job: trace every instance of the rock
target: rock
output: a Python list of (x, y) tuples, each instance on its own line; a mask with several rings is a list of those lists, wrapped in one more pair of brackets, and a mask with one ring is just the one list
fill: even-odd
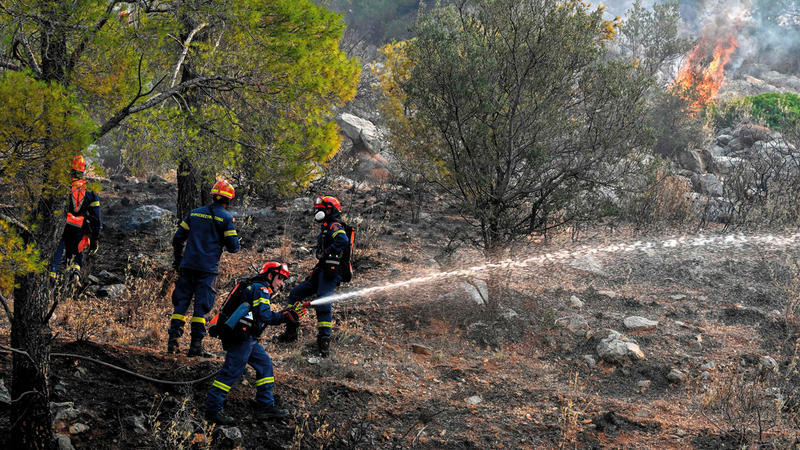
[(301, 212), (308, 213), (313, 212), (314, 199), (307, 197), (300, 197), (293, 200), (290, 208), (292, 212)]
[(145, 205), (133, 210), (127, 225), (138, 231), (148, 230), (152, 230), (162, 225), (173, 225), (175, 221), (173, 213), (168, 210), (159, 207), (155, 205)]
[(701, 156), (697, 151), (685, 149), (677, 152), (675, 156), (681, 167), (694, 173), (705, 173), (705, 168)]
[(626, 318), (625, 318), (623, 322), (626, 329), (633, 331), (643, 331), (655, 329), (660, 322), (647, 319), (643, 317), (637, 316), (631, 316)]
[(731, 153), (738, 152), (746, 148), (745, 144), (740, 140), (735, 138), (729, 142), (727, 154), (730, 155)]
[(703, 371), (707, 371), (714, 370), (715, 368), (715, 364), (713, 361), (709, 361), (700, 366), (700, 369)]
[(275, 210), (271, 208), (247, 208), (243, 210), (233, 210), (229, 211), (232, 216), (236, 219), (245, 219), (249, 218), (260, 219), (264, 219), (269, 217), (275, 214)]
[(676, 384), (682, 384), (687, 380), (687, 376), (678, 369), (673, 368), (666, 376), (667, 380), (671, 383)]
[(56, 438), (56, 445), (58, 450), (75, 450), (75, 449), (71, 442), (70, 438), (62, 434), (58, 434)]
[(588, 321), (581, 316), (572, 317), (566, 327), (570, 332), (578, 334), (585, 335), (585, 331), (589, 329)]
[(97, 297), (111, 298), (115, 298), (127, 294), (128, 291), (126, 285), (122, 284), (115, 284), (111, 285), (103, 286), (97, 291)]
[[(96, 284), (105, 285), (117, 284), (123, 282), (122, 278), (114, 274), (109, 272), (106, 270), (102, 270), (95, 278), (98, 280)], [(92, 276), (88, 277), (92, 279)]]
[(76, 423), (69, 428), (69, 431), (71, 435), (75, 435), (80, 434), (90, 429), (89, 428), (88, 426), (82, 423)]
[(574, 295), (570, 297), (570, 306), (574, 308), (583, 308), (584, 304), (578, 297)]
[(703, 380), (708, 380), (712, 377), (711, 376), (710, 372), (706, 371), (702, 371), (700, 374), (700, 378)]
[(712, 158), (712, 159), (709, 165), (709, 171), (715, 174), (724, 175), (728, 175), (733, 172), (736, 167), (744, 163), (743, 159), (739, 158), (724, 156), (715, 157)]
[(723, 195), (723, 185), (715, 174), (707, 174), (697, 174), (691, 178), (695, 190), (700, 193), (715, 197), (719, 197)]
[(135, 433), (141, 435), (147, 433), (147, 429), (145, 425), (147, 420), (143, 414), (138, 414), (140, 415), (127, 417), (125, 420), (125, 423), (132, 428)]
[(773, 358), (769, 356), (765, 356), (761, 358), (760, 363), (761, 367), (765, 370), (774, 370), (778, 368), (778, 364), (776, 360)]
[(366, 149), (374, 153), (380, 152), (382, 146), (377, 129), (373, 123), (367, 120), (358, 117), (351, 114), (343, 113), (335, 118), (336, 122), (347, 136), (356, 144), (363, 143)]
[(419, 344), (412, 344), (412, 351), (417, 354), (427, 355), (431, 355), (433, 350), (429, 347)]
[(318, 364), (322, 362), (322, 358), (314, 356), (315, 357), (311, 357), (307, 360), (309, 364), (314, 365)]
[(242, 447), (243, 441), (243, 436), (240, 430), (236, 427), (231, 427), (223, 426), (216, 429), (214, 438), (215, 448), (218, 448), (227, 450), (238, 449)]
[(500, 312), (499, 317), (507, 321), (509, 321), (520, 318), (520, 315), (514, 310), (510, 308), (503, 306), (500, 307)]
[(651, 384), (651, 380), (642, 380), (638, 382), (637, 383), (637, 387), (638, 387), (642, 390), (649, 388)]
[(728, 145), (734, 138), (732, 135), (726, 134), (720, 134), (715, 137), (716, 142), (724, 146)]
[(583, 355), (582, 359), (586, 364), (589, 367), (593, 367), (596, 365), (596, 361), (592, 355)]
[(470, 397), (465, 400), (468, 406), (476, 405), (482, 402), (483, 400), (479, 395), (475, 395)]
[(570, 263), (570, 267), (583, 271), (602, 276), (607, 275), (601, 263), (598, 259), (591, 255), (582, 255)]
[(165, 179), (158, 175), (153, 173), (148, 174), (146, 179), (148, 184), (152, 185), (155, 187), (165, 187), (169, 186), (169, 182)]
[(3, 380), (0, 380), (0, 407), (4, 408), (9, 408), (11, 405), (11, 397), (9, 392), (5, 385)]
[(599, 343), (596, 349), (600, 358), (607, 362), (617, 364), (626, 364), (645, 359), (645, 356), (639, 347), (635, 342), (630, 341), (623, 335), (613, 330), (609, 330), (608, 336)]
[(466, 282), (462, 282), (456, 290), (439, 296), (439, 300), (456, 300), (458, 301), (470, 299), (474, 304), (483, 305), (488, 299), (488, 287), (485, 282), (478, 280), (474, 280), (470, 283)]
[(67, 392), (66, 387), (61, 384), (56, 384), (53, 389), (53, 393), (58, 397), (62, 398), (66, 396)]
[(617, 297), (616, 293), (612, 291), (607, 291), (601, 290), (603, 291), (597, 291), (597, 295), (601, 297), (610, 298), (608, 299), (613, 299)]
[(734, 137), (739, 139), (745, 146), (750, 146), (758, 141), (770, 141), (781, 135), (776, 135), (773, 131), (766, 127), (752, 124), (743, 124), (736, 129), (733, 134)]

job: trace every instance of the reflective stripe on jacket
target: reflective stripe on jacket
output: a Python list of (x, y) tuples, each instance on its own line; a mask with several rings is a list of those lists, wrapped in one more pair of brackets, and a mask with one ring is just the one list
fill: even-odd
[(218, 273), (218, 264), (224, 246), (230, 253), (237, 253), (240, 248), (233, 218), (219, 202), (211, 205), (195, 209), (180, 223), (173, 239), (173, 245), (178, 252), (186, 245), (180, 267), (210, 273)]

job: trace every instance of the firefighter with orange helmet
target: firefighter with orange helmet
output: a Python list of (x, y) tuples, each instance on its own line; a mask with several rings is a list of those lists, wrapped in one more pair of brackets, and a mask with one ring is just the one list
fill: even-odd
[[(316, 295), (317, 299), (331, 295), (336, 287), (341, 281), (340, 263), (344, 251), (350, 243), (341, 216), (341, 204), (337, 198), (330, 196), (322, 196), (315, 199), (314, 209), (316, 213), (314, 217), (315, 221), (321, 224), (321, 231), (317, 238), (317, 246), (315, 254), (318, 262), (306, 280), (293, 288), (289, 294), (289, 303), (300, 304), (304, 298)], [(331, 338), (332, 316), (332, 304), (315, 305), (317, 320), (317, 350), (322, 357), (329, 356)], [(285, 331), (274, 339), (279, 342), (288, 343), (297, 341), (299, 324), (287, 323)]]
[[(279, 313), (271, 310), (270, 300), (273, 295), (282, 290), (284, 282), (290, 275), (287, 265), (279, 262), (267, 262), (260, 270), (258, 275), (245, 281), (233, 291), (222, 310), (229, 306), (238, 311), (244, 304), (247, 314), (232, 317), (236, 331), (221, 335), (223, 346), (226, 351), (225, 362), (214, 381), (207, 398), (205, 416), (207, 420), (222, 425), (230, 425), (234, 423), (234, 419), (223, 413), (223, 404), (231, 388), (243, 374), (248, 364), (256, 371), (256, 387), (257, 419), (262, 420), (285, 418), (289, 415), (288, 411), (275, 406), (272, 390), (275, 381), (272, 362), (259, 340), (262, 331), (268, 325), (278, 325), (284, 323), (298, 323), (305, 312), (304, 308), (286, 310)], [(236, 292), (240, 295), (234, 298)]]
[(84, 175), (86, 168), (86, 161), (82, 155), (76, 155), (72, 162), (72, 180), (65, 228), (60, 241), (54, 254), (50, 270), (51, 284), (55, 280), (62, 257), (66, 256), (67, 268), (70, 273), (70, 282), (80, 286), (81, 277), (80, 273), (83, 263), (83, 252), (88, 248), (90, 253), (95, 253), (98, 249), (99, 234), (102, 228), (99, 195), (95, 192), (88, 189)]
[(233, 218), (226, 210), (235, 195), (234, 189), (227, 180), (216, 182), (210, 193), (215, 201), (210, 205), (192, 210), (180, 224), (173, 238), (174, 258), (173, 267), (181, 273), (175, 287), (172, 298), (174, 310), (168, 331), (167, 353), (172, 354), (178, 349), (179, 338), (183, 335), (186, 315), (190, 304), (194, 298), (194, 307), (191, 322), (191, 343), (187, 356), (193, 357), (197, 356), (208, 357), (212, 356), (202, 347), (202, 340), (206, 336), (205, 317), (212, 309), (216, 298), (215, 282), (218, 272), (218, 265), (223, 249), (227, 249), (231, 253), (239, 252), (240, 246)]

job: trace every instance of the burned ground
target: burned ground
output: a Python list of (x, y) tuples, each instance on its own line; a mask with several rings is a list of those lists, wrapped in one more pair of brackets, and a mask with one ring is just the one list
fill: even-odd
[[(254, 404), (254, 374), (250, 369), (229, 395), (225, 410), (237, 420), (244, 448), (329, 449), (509, 449), (585, 448), (608, 449), (710, 449), (774, 443), (776, 448), (789, 448), (798, 433), (774, 417), (760, 438), (750, 425), (726, 420), (733, 413), (748, 418), (762, 410), (735, 410), (718, 394), (741, 379), (740, 392), (757, 385), (761, 394), (779, 391), (786, 398), (784, 418), (797, 416), (791, 384), (796, 383), (797, 327), (795, 320), (796, 247), (769, 247), (746, 245), (723, 247), (655, 247), (645, 252), (597, 253), (605, 275), (570, 268), (569, 260), (500, 273), (499, 301), (480, 306), (467, 297), (449, 296), (464, 279), (434, 280), (361, 296), (335, 305), (333, 357), (312, 365), (315, 324), (306, 318), (298, 345), (281, 347), (268, 341), (279, 329), (268, 329), (263, 342), (276, 367), (275, 391), (280, 403), (294, 414), (287, 422), (256, 422)], [(215, 358), (202, 360), (164, 354), (172, 282), (170, 238), (176, 224), (168, 223), (145, 230), (132, 230), (126, 222), (135, 207), (152, 203), (168, 209), (174, 202), (173, 188), (121, 180), (103, 183), (105, 230), (99, 253), (87, 263), (92, 274), (105, 270), (121, 277), (130, 292), (118, 298), (64, 297), (52, 321), (56, 336), (53, 353), (83, 355), (154, 379), (178, 382), (197, 380), (216, 373), (225, 356), (218, 342), (206, 340)], [(69, 356), (53, 356), (50, 374), (53, 402), (71, 402), (80, 414), (58, 432), (69, 436), (75, 449), (160, 448), (201, 448), (221, 446), (223, 439), (201, 419), (211, 380), (174, 387)], [(429, 217), (411, 224), (401, 189), (353, 187), (340, 192), (360, 223), (354, 281), (339, 291), (355, 291), (481, 264), (478, 252), (451, 237), (465, 232), (453, 212), (428, 204)], [(309, 250), (317, 230), (310, 216), (287, 203), (246, 207), (263, 209), (258, 218), (236, 220), (244, 249), (237, 255), (224, 255), (217, 291), (225, 296), (237, 279), (271, 258), (290, 261), (294, 284), (301, 281), (314, 262)], [(658, 236), (643, 237), (623, 228), (610, 235), (552, 236), (520, 251), (522, 255), (609, 245), (636, 240), (661, 241)], [(597, 346), (610, 330), (620, 331), (639, 344), (647, 359), (625, 365), (610, 364), (597, 357)], [(758, 377), (765, 356), (774, 358), (789, 384)], [(654, 330), (627, 331), (622, 321), (632, 315), (660, 321)], [(0, 353), (0, 378), (10, 383), (11, 355)], [(587, 325), (573, 332), (564, 325), (579, 315)], [(667, 375), (675, 368), (687, 376), (683, 383), (669, 382)], [(0, 415), (0, 433), (7, 433), (12, 424), (7, 413)], [(0, 342), (8, 344), (8, 324), (0, 323)], [(569, 304), (574, 295), (584, 304), (580, 307)], [(414, 344), (430, 350), (416, 354)], [(77, 422), (88, 428), (69, 428)]]

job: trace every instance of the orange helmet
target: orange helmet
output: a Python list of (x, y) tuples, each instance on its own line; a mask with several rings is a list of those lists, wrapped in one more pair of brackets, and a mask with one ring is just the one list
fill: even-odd
[(314, 208), (316, 210), (321, 210), (327, 208), (334, 208), (337, 212), (341, 212), (341, 206), (339, 201), (335, 197), (329, 196), (318, 197), (315, 201)]
[(285, 263), (271, 262), (266, 262), (259, 271), (259, 275), (271, 273), (276, 273), (283, 276), (287, 279), (289, 278), (290, 274), (288, 267)]
[(231, 199), (235, 197), (235, 192), (233, 186), (226, 180), (222, 180), (215, 183), (210, 192), (213, 195), (217, 195)]
[(84, 157), (81, 155), (76, 155), (73, 160), (72, 163), (72, 169), (76, 171), (85, 172), (86, 164)]

